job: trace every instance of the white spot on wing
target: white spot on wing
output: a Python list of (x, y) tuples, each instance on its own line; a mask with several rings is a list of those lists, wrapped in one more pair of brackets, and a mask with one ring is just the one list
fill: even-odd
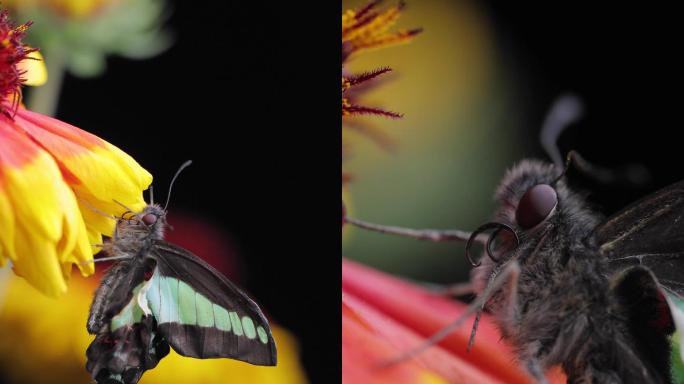
[[(153, 315), (149, 307), (148, 302), (147, 296), (147, 292), (153, 284), (155, 279), (152, 278), (145, 283), (140, 290), (137, 295), (137, 299), (138, 305), (142, 310), (145, 316)], [(157, 269), (155, 268), (153, 275), (153, 277), (157, 275)]]

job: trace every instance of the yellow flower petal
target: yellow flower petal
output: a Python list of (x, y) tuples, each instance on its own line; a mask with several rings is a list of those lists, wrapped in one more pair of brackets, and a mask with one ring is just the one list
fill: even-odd
[[(66, 284), (74, 263), (85, 276), (94, 273), (94, 264), (87, 262), (97, 250), (91, 245), (102, 243), (101, 234), (112, 235), (115, 220), (94, 212), (92, 207), (113, 214), (125, 210), (112, 200), (119, 199), (133, 209), (140, 209), (145, 205), (141, 192), (152, 177), (127, 155), (109, 144), (80, 130), (71, 132), (62, 127), (50, 131), (20, 117), (13, 121), (4, 115), (0, 119), (0, 251), (0, 264), (4, 265), (8, 259), (13, 261), (14, 270), (47, 295), (58, 296), (66, 291)], [(102, 185), (109, 187), (109, 191), (102, 190)], [(36, 121), (44, 123), (39, 114)]]
[(23, 129), (58, 161), (61, 170), (65, 175), (65, 179), (74, 192), (79, 201), (80, 211), (85, 221), (92, 240), (96, 244), (101, 242), (100, 235), (93, 235), (97, 233), (109, 236), (113, 233), (115, 223), (112, 219), (102, 215), (103, 212), (114, 216), (121, 216), (126, 210), (118, 202), (135, 211), (141, 211), (146, 204), (141, 193), (152, 183), (152, 176), (132, 158), (118, 148), (99, 138), (64, 122), (20, 108), (17, 114), (17, 120)]
[[(0, 176), (0, 267), (3, 267), (6, 263), (8, 258), (14, 257), (14, 214), (9, 199), (4, 190), (2, 179)], [(2, 166), (2, 160), (0, 157), (0, 166)]]
[[(95, 286), (95, 280), (74, 276), (70, 293), (56, 300), (47, 298), (30, 287), (21, 279), (11, 276), (8, 283), (4, 305), (0, 305), (0, 329), (12, 329), (0, 338), (0, 357), (3, 362), (3, 373), (10, 382), (45, 384), (57, 381), (78, 384), (90, 383), (91, 379), (85, 368), (85, 351), (94, 337), (86, 332), (85, 322)], [(241, 383), (290, 384), (303, 384), (307, 382), (299, 357), (297, 341), (291, 333), (276, 324), (270, 323), (278, 348), (278, 365), (274, 367), (262, 367), (227, 359), (196, 359), (184, 357), (172, 352), (162, 360), (156, 368), (145, 372), (140, 382), (142, 384), (171, 383), (178, 384), (207, 384), (233, 382)]]
[(23, 84), (31, 86), (39, 86), (44, 84), (47, 82), (48, 76), (47, 69), (43, 57), (39, 51), (32, 51), (27, 56), (27, 58), (19, 62), (17, 66), (20, 71), (26, 71), (23, 76), (25, 80)]
[(56, 296), (64, 293), (74, 264), (86, 275), (94, 273), (94, 264), (86, 262), (93, 259), (93, 244), (101, 244), (102, 234), (112, 235), (115, 223), (111, 216), (119, 216), (126, 209), (115, 202), (115, 199), (134, 210), (141, 210), (145, 205), (141, 192), (151, 184), (152, 177), (128, 155), (98, 137), (49, 117), (28, 111), (19, 103), (21, 85), (27, 78), (29, 84), (37, 85), (46, 82), (47, 76), (41, 54), (32, 51), (21, 41), (31, 23), (14, 26), (5, 9), (0, 9), (0, 48), (5, 59), (0, 67), (1, 86), (0, 93), (0, 265), (5, 265), (10, 259), (16, 273), (47, 295)]
[[(14, 216), (14, 223), (9, 223), (0, 235), (3, 239), (3, 244), (9, 245), (5, 251), (13, 261), (14, 270), (38, 289), (51, 296), (57, 296), (67, 291), (66, 283), (72, 263), (86, 260), (82, 244), (76, 249), (77, 242), (88, 246), (87, 234), (83, 223), (73, 216), (79, 214), (74, 194), (63, 181), (61, 174), (54, 160), (46, 152), (37, 152), (34, 161), (17, 168), (3, 166), (3, 188), (7, 203), (3, 209), (10, 209)], [(84, 273), (93, 273), (93, 266), (87, 264), (81, 267)]]

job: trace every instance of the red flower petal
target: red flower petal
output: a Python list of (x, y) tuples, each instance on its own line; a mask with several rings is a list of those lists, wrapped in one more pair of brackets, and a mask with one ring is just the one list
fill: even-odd
[(395, 383), (432, 382), (445, 380), (450, 383), (479, 383), (484, 384), (501, 382), (493, 376), (483, 372), (466, 361), (451, 354), (439, 347), (431, 347), (416, 357), (386, 366), (382, 365), (419, 343), (424, 339), (417, 333), (389, 318), (354, 296), (343, 291), (342, 303), (343, 315), (343, 381), (348, 384), (353, 383)]
[[(460, 316), (467, 306), (466, 304), (451, 300), (427, 291), (420, 287), (349, 260), (343, 259), (342, 286), (343, 291), (356, 296), (394, 320), (426, 338), (432, 335)], [(466, 350), (474, 315), (461, 327), (444, 339), (439, 345), (461, 359), (469, 361), (473, 365), (507, 383), (532, 383), (531, 379), (516, 363), (510, 348), (501, 340), (500, 334), (488, 315), (484, 314), (481, 320), (474, 345), (470, 352)], [(565, 383), (566, 379), (557, 369), (546, 375), (552, 383)]]

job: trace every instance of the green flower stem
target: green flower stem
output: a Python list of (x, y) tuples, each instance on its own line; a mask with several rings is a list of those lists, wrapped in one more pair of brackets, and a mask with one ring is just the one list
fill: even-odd
[(30, 97), (27, 103), (29, 109), (52, 117), (56, 114), (58, 105), (61, 88), (65, 73), (66, 56), (62, 49), (47, 49), (42, 52), (48, 72), (48, 78), (46, 84), (31, 89)]

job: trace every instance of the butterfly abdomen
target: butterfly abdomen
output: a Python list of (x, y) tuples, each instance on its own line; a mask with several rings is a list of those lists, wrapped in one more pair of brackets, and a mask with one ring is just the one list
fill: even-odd
[(131, 269), (131, 264), (129, 260), (124, 260), (113, 265), (106, 273), (97, 289), (90, 308), (89, 317), (87, 323), (87, 329), (90, 334), (95, 334), (108, 327), (108, 324), (114, 311), (118, 312), (124, 304), (122, 299), (120, 305), (113, 305), (113, 301), (119, 301), (115, 299), (115, 295), (122, 290), (118, 290), (121, 284), (121, 278), (129, 273)]
[(118, 383), (123, 384), (134, 384), (138, 382), (144, 371), (155, 367), (161, 359), (169, 353), (170, 349), (168, 344), (156, 329), (156, 325), (153, 316), (143, 316), (139, 322), (122, 326), (110, 332), (98, 334), (87, 350), (86, 353), (88, 360), (86, 368), (92, 375), (96, 382), (110, 384)]

